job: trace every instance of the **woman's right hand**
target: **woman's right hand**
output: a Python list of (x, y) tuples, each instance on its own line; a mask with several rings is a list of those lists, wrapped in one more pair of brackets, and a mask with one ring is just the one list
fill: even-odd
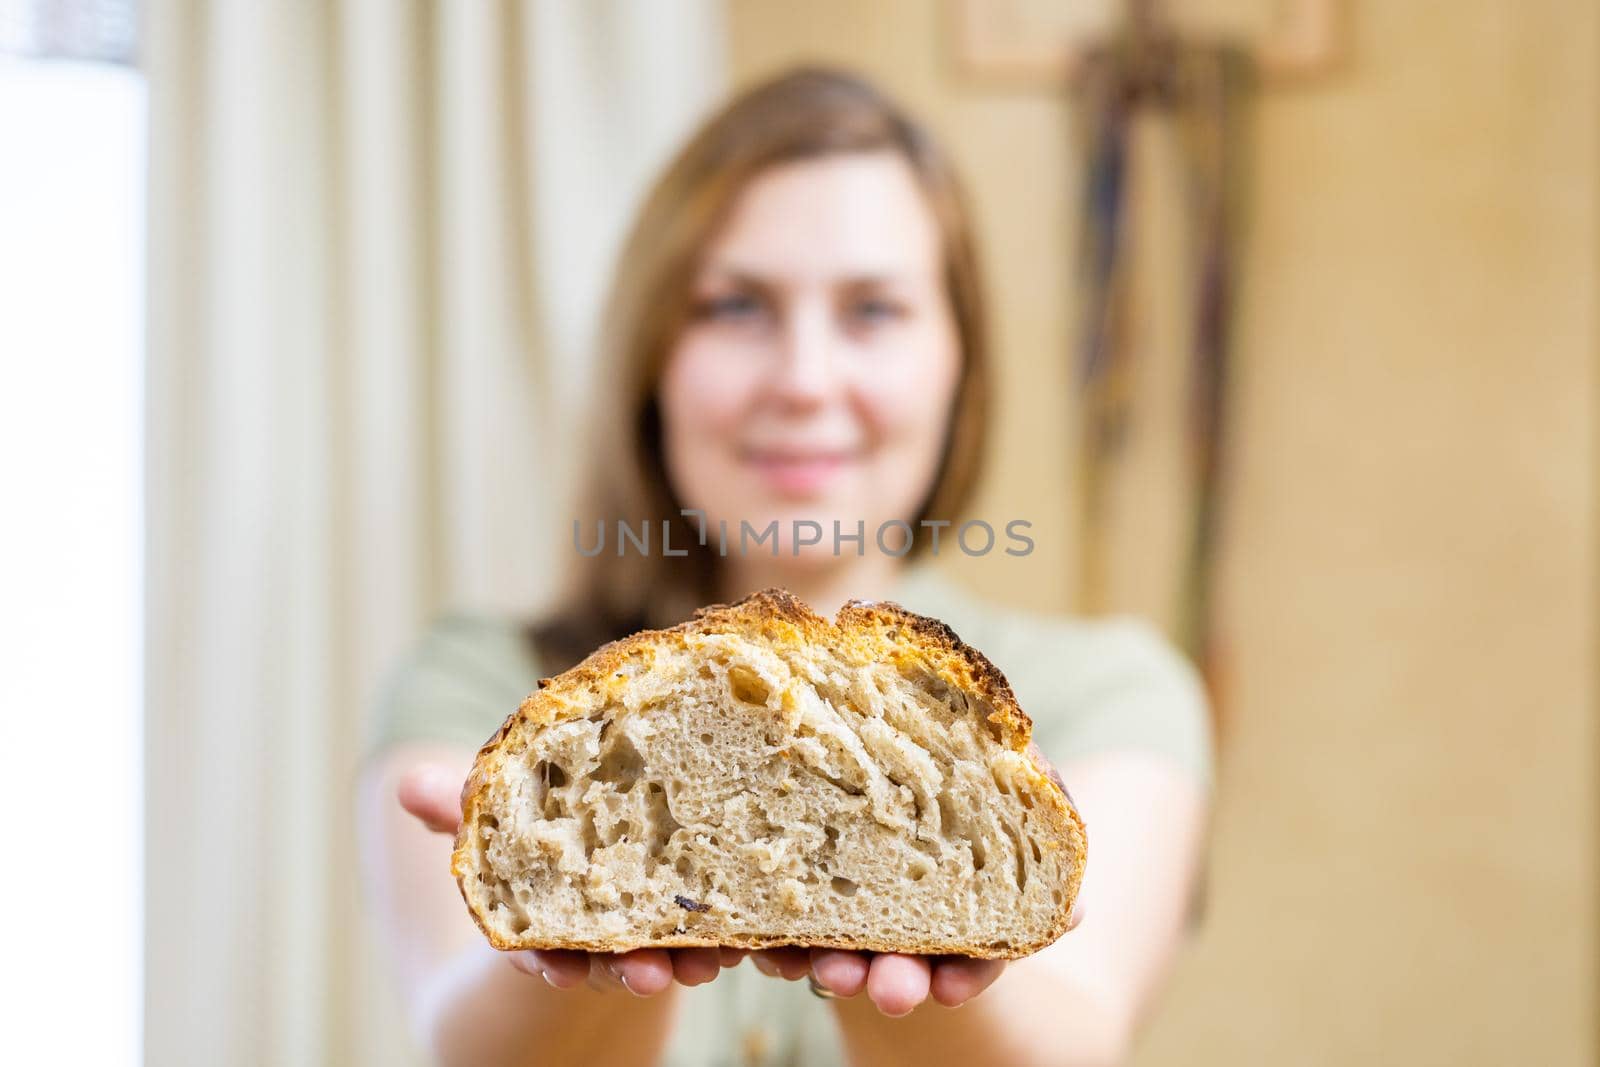
[(639, 949), (624, 953), (594, 953), (565, 950), (530, 950), (511, 954), (511, 965), (527, 974), (541, 976), (552, 986), (563, 989), (584, 985), (598, 989), (624, 989), (639, 996), (651, 996), (665, 991), (674, 981), (687, 986), (699, 985), (716, 978), (723, 967), (736, 965), (748, 950), (712, 947), (668, 949)]
[[(623, 953), (593, 953), (569, 950), (528, 950), (506, 953), (512, 966), (525, 974), (541, 977), (554, 988), (569, 989), (584, 985), (597, 990), (625, 990), (639, 996), (652, 996), (665, 991), (676, 982), (690, 987), (716, 979), (722, 968), (737, 965), (749, 950), (724, 947), (669, 948), (646, 948)], [(422, 763), (405, 770), (398, 783), (397, 794), (401, 806), (432, 832), (454, 836), (461, 821), (460, 797), (463, 782), (455, 781), (448, 769), (439, 765)]]

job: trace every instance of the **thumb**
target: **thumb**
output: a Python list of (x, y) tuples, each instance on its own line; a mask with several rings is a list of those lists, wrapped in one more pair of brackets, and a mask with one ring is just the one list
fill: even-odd
[(397, 786), (397, 797), (402, 807), (435, 833), (455, 833), (461, 822), (460, 793), (463, 783), (455, 779), (451, 772), (436, 764), (421, 764), (403, 771)]

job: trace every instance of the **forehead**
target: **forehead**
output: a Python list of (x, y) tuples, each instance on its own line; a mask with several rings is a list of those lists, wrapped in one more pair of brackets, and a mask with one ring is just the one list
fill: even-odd
[(879, 151), (835, 155), (783, 164), (761, 172), (741, 191), (727, 221), (710, 244), (704, 265), (711, 271), (732, 270), (780, 279), (800, 280), (863, 275), (921, 277), (938, 272), (940, 241), (937, 223), (907, 162), (897, 152)]

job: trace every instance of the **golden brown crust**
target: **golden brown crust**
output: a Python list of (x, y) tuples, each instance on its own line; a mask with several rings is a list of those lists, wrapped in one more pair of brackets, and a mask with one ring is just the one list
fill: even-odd
[[(1050, 944), (1066, 932), (1081, 882), (1086, 854), (1085, 827), (1057, 770), (1032, 741), (1032, 720), (1023, 712), (1002, 672), (942, 621), (917, 614), (892, 601), (850, 601), (839, 609), (836, 621), (826, 620), (785, 589), (767, 588), (731, 604), (715, 604), (696, 610), (690, 619), (667, 629), (642, 631), (605, 644), (563, 674), (544, 679), (480, 749), (462, 792), (463, 817), (452, 857), (452, 872), (479, 928), (497, 949), (561, 948), (614, 953), (640, 947), (690, 947), (724, 945), (753, 948), (801, 945), (871, 951), (956, 954), (990, 958), (1019, 958)], [(829, 941), (730, 935), (709, 938), (691, 933), (594, 941), (575, 939), (552, 943), (506, 939), (491, 930), (468, 898), (465, 884), (469, 840), (489, 783), (505, 758), (504, 743), (520, 725), (545, 726), (583, 709), (572, 696), (626, 680), (625, 668), (639, 659), (651, 659), (656, 649), (682, 644), (687, 636), (730, 631), (759, 634), (781, 644), (876, 639), (881, 646), (873, 651), (897, 661), (916, 660), (942, 682), (979, 697), (994, 710), (986, 719), (997, 741), (1029, 758), (1041, 795), (1058, 799), (1044, 806), (1054, 839), (1074, 857), (1071, 880), (1049, 934), (1031, 946), (940, 943), (925, 939), (908, 943), (849, 937)]]

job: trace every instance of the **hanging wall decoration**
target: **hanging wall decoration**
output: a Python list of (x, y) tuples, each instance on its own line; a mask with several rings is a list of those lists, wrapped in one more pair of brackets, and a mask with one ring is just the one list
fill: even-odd
[[(1155, 0), (1128, 0), (1120, 27), (1097, 43), (1070, 44), (1064, 35), (1023, 29), (1032, 9), (967, 1), (956, 8), (960, 61), (967, 75), (999, 85), (1050, 84), (1070, 92), (1076, 155), (1082, 165), (1077, 264), (1079, 325), (1073, 348), (1078, 393), (1070, 399), (1081, 426), (1078, 480), (1082, 534), (1076, 589), (1083, 611), (1098, 613), (1127, 610), (1113, 579), (1119, 554), (1129, 552), (1125, 515), (1119, 533), (1113, 488), (1128, 489), (1130, 452), (1166, 412), (1147, 411), (1151, 349), (1149, 273), (1140, 274), (1132, 236), (1147, 219), (1148, 168), (1168, 165), (1177, 196), (1178, 222), (1159, 253), (1181, 257), (1181, 269), (1161, 273), (1163, 281), (1181, 278), (1182, 294), (1163, 294), (1161, 306), (1176, 305), (1182, 327), (1167, 331), (1181, 343), (1181, 403), (1182, 510), (1169, 587), (1161, 596), (1171, 607), (1153, 611), (1200, 666), (1217, 705), (1222, 705), (1226, 662), (1217, 621), (1215, 572), (1227, 487), (1227, 461), (1235, 444), (1228, 431), (1234, 310), (1239, 289), (1245, 207), (1248, 116), (1258, 81), (1296, 81), (1321, 72), (1336, 62), (1335, 5), (1331, 0), (1306, 0), (1285, 6), (1272, 33), (1252, 44), (1209, 38), (1175, 28)], [(1174, 151), (1151, 160), (1135, 128), (1154, 117), (1163, 125)], [(1167, 492), (1169, 487), (1134, 485), (1134, 493)]]
[(1130, 135), (1133, 117), (1143, 108), (1158, 109), (1170, 117), (1179, 146), (1187, 218), (1179, 240), (1190, 258), (1188, 286), (1186, 453), (1192, 490), (1188, 533), (1174, 615), (1178, 638), (1215, 685), (1220, 666), (1212, 623), (1213, 564), (1223, 506), (1231, 323), (1240, 254), (1245, 111), (1254, 76), (1251, 54), (1241, 47), (1186, 42), (1160, 26), (1148, 2), (1137, 2), (1123, 32), (1110, 43), (1085, 53), (1077, 85), (1079, 152), (1084, 168), (1080, 230), (1080, 331), (1076, 363), (1081, 395), (1080, 483), (1083, 524), (1082, 590), (1090, 610), (1109, 610), (1104, 569), (1111, 535), (1106, 523), (1106, 487), (1138, 422), (1134, 404), (1137, 346), (1126, 342), (1127, 325), (1139, 312), (1129, 280), (1128, 230), (1130, 169), (1138, 163)]

